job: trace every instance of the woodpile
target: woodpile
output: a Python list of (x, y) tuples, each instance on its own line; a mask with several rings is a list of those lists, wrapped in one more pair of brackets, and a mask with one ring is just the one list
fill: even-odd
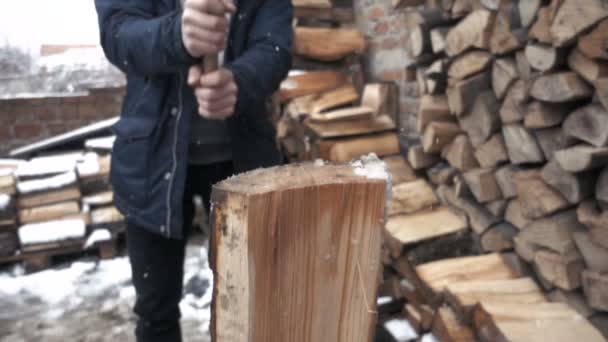
[(365, 52), (366, 44), (364, 37), (355, 26), (352, 6), (346, 7), (336, 7), (329, 1), (296, 1), (295, 8), (294, 66), (291, 73), (281, 86), (275, 97), (275, 118), (277, 122), (278, 138), (284, 153), (290, 161), (299, 161), (321, 159), (339, 162), (349, 161), (372, 152), (382, 156), (399, 154), (399, 143), (396, 132), (397, 90), (393, 83), (364, 83), (360, 56)]
[[(67, 248), (73, 251), (79, 245), (83, 250), (115, 240), (124, 230), (124, 218), (113, 205), (112, 189), (109, 180), (111, 144), (109, 138), (90, 140), (86, 152), (71, 152), (33, 158), (29, 160), (8, 160), (0, 159), (0, 256), (7, 260), (0, 259), (0, 263), (15, 261), (20, 256), (25, 256), (29, 253), (43, 253), (47, 251), (56, 251)], [(104, 236), (100, 241), (86, 241), (97, 230), (97, 237)]]
[(601, 0), (504, 1), (454, 0), (412, 2), (405, 15), (419, 19), (412, 29), (410, 53), (416, 60), (415, 68), (421, 99), (417, 117), (420, 140), (409, 139), (407, 149), (408, 166), (417, 170), (418, 177), (397, 185), (386, 228), (383, 262), (386, 266), (381, 293), (406, 306), (392, 307), (393, 313), (408, 318), (418, 333), (431, 332), (442, 341), (584, 341), (603, 341), (608, 312), (608, 187), (608, 57), (604, 49), (608, 40), (608, 6)]

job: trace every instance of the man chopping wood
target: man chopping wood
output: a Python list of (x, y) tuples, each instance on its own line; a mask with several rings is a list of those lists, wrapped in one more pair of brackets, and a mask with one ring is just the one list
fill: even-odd
[[(289, 0), (178, 0), (96, 0), (102, 45), (108, 59), (125, 73), (127, 78), (127, 91), (120, 120), (113, 127), (116, 137), (112, 158), (111, 175), (115, 204), (127, 219), (127, 240), (133, 280), (137, 295), (134, 312), (138, 315), (136, 334), (138, 342), (167, 341), (181, 341), (179, 304), (182, 294), (183, 270), (185, 244), (194, 214), (193, 195), (200, 194), (209, 210), (211, 185), (235, 173), (278, 164), (280, 159), (275, 143), (274, 130), (267, 117), (266, 102), (286, 75), (291, 65), (292, 27), (292, 6)], [(216, 57), (222, 51), (224, 64), (215, 70), (203, 70), (202, 65)]]

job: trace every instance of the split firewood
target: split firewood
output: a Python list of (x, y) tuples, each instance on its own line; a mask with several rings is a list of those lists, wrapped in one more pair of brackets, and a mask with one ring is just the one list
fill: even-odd
[(504, 217), (507, 207), (509, 202), (507, 200), (503, 199), (499, 199), (488, 203), (485, 205), (489, 212), (491, 212), (494, 216), (499, 217)]
[(568, 305), (578, 312), (582, 317), (588, 318), (596, 312), (588, 304), (583, 294), (580, 290), (578, 291), (565, 291), (560, 289), (556, 289), (551, 292), (547, 294), (547, 298), (552, 302), (556, 302), (563, 303)]
[(323, 123), (341, 121), (357, 120), (370, 119), (373, 114), (373, 109), (368, 107), (360, 106), (358, 107), (353, 107), (337, 109), (326, 111), (322, 113), (317, 113), (313, 112), (310, 116), (310, 121), (319, 123)]
[(595, 179), (592, 174), (588, 173), (572, 174), (562, 169), (558, 162), (554, 159), (549, 162), (542, 170), (541, 175), (544, 182), (561, 193), (561, 194), (570, 204), (574, 205), (579, 203), (593, 194)]
[(290, 76), (282, 82), (277, 96), (279, 101), (283, 103), (294, 98), (306, 95), (313, 94), (334, 89), (338, 87), (346, 82), (346, 77), (343, 73), (332, 71), (312, 71), (297, 75)]
[(504, 217), (506, 221), (510, 223), (514, 226), (519, 229), (525, 229), (528, 225), (532, 223), (533, 221), (525, 217), (522, 212), (521, 204), (519, 200), (511, 200), (507, 206)]
[(500, 110), (500, 115), (501, 119), (504, 124), (516, 123), (523, 120), (527, 112), (526, 103), (529, 98), (529, 89), (532, 83), (521, 80), (517, 80), (512, 85), (507, 92)]
[(544, 72), (557, 69), (565, 64), (567, 58), (566, 50), (555, 48), (549, 45), (537, 43), (530, 43), (526, 46), (525, 53), (526, 57), (530, 65), (535, 69)]
[(586, 269), (597, 272), (608, 272), (608, 249), (602, 247), (593, 242), (590, 236), (587, 232), (580, 231), (573, 233), (573, 238), (578, 250), (581, 254), (585, 262)]
[(418, 6), (425, 4), (425, 0), (392, 0), (392, 4), (394, 8), (402, 8)]
[(424, 169), (430, 167), (434, 165), (440, 161), (439, 155), (430, 153), (426, 153), (421, 145), (411, 146), (408, 150), (407, 158), (412, 167), (416, 170)]
[(452, 3), (451, 6), (445, 6), (451, 9), (452, 17), (461, 18), (469, 14), (475, 10), (481, 9), (485, 9), (481, 2), (477, 0), (451, 0)]
[(347, 28), (318, 28), (297, 26), (294, 31), (294, 52), (299, 55), (313, 59), (327, 62), (340, 60), (352, 54), (361, 54), (365, 49), (365, 41), (363, 36), (359, 30)]
[(485, 203), (493, 201), (502, 198), (502, 194), (494, 176), (494, 170), (490, 168), (488, 169), (478, 169), (470, 171), (464, 173), (463, 176), (468, 186), (478, 202)]
[(459, 341), (475, 341), (475, 332), (468, 326), (459, 321), (457, 316), (452, 309), (446, 306), (443, 306), (438, 309), (435, 315), (432, 326), (432, 332), (435, 337), (442, 341), (448, 341), (452, 342)]
[(455, 58), (450, 65), (448, 72), (448, 76), (453, 79), (462, 80), (478, 73), (486, 69), (492, 61), (492, 55), (486, 51), (478, 50), (474, 50), (466, 53)]
[(404, 246), (407, 246), (438, 237), (447, 235), (466, 230), (467, 228), (466, 222), (456, 215), (446, 207), (440, 207), (438, 208), (406, 215), (399, 215), (390, 217), (386, 224), (386, 230), (398, 241)]
[(540, 274), (552, 284), (564, 290), (573, 290), (581, 287), (581, 274), (585, 267), (584, 261), (576, 249), (574, 249), (565, 254), (561, 254), (546, 250), (540, 250), (535, 253), (534, 262)]
[(524, 45), (527, 38), (527, 30), (523, 29), (518, 29), (512, 30), (513, 22), (506, 13), (498, 12), (494, 21), (490, 38), (490, 42), (489, 44), (491, 52), (496, 55), (504, 55), (520, 49)]
[(454, 138), (452, 142), (443, 148), (441, 155), (444, 159), (448, 161), (450, 165), (460, 171), (466, 171), (480, 167), (475, 157), (471, 143), (467, 135), (465, 134), (461, 134)]
[(513, 198), (517, 196), (517, 191), (514, 180), (514, 176), (517, 171), (519, 171), (518, 167), (514, 165), (507, 165), (502, 167), (495, 172), (495, 176), (497, 183), (500, 187), (503, 198), (508, 199)]
[(432, 325), (434, 314), (434, 310), (428, 305), (424, 304), (424, 305), (417, 306), (407, 303), (405, 307), (406, 316), (414, 328), (418, 333), (422, 333), (430, 331)]
[(582, 2), (578, 0), (563, 0), (563, 4), (559, 7), (550, 27), (550, 31), (554, 46), (565, 46), (575, 41), (576, 37), (581, 33), (591, 27), (602, 19), (608, 17), (608, 10), (605, 3), (601, 0), (589, 0)]
[(582, 280), (584, 292), (591, 307), (598, 310), (604, 311), (608, 311), (608, 299), (606, 295), (608, 292), (608, 275), (594, 271), (586, 270), (582, 272)]
[(521, 80), (525, 81), (530, 79), (534, 76), (534, 72), (525, 55), (525, 50), (521, 50), (515, 53), (515, 59), (517, 68), (517, 72)]
[(548, 128), (560, 125), (564, 120), (573, 110), (573, 106), (565, 104), (556, 104), (538, 101), (532, 101), (527, 107), (527, 113), (524, 120), (524, 127), (532, 129), (539, 129)]
[(588, 82), (594, 84), (599, 78), (604, 78), (608, 76), (608, 65), (591, 59), (587, 57), (577, 49), (573, 49), (568, 58), (568, 65), (572, 70), (576, 72), (584, 79)]
[[(548, 44), (552, 44), (552, 39), (550, 30), (551, 22), (550, 13), (551, 11), (550, 6), (544, 6), (538, 10), (536, 20), (531, 27), (529, 33), (529, 37), (535, 39), (541, 43)], [(555, 0), (552, 1), (555, 2)]]
[(310, 107), (311, 105), (310, 113), (314, 114), (318, 114), (328, 110), (334, 109), (341, 106), (352, 104), (358, 100), (359, 96), (354, 86), (349, 83), (332, 90), (330, 90), (319, 95), (311, 102)]
[(489, 139), (484, 143), (478, 146), (475, 151), (475, 156), (479, 164), (483, 168), (490, 168), (495, 167), (505, 162), (508, 162), (509, 160), (504, 139), (501, 133), (496, 133)]
[(496, 132), (500, 129), (501, 121), (498, 114), (500, 105), (497, 99), (492, 91), (486, 91), (477, 95), (470, 113), (459, 118), (459, 123), (463, 130), (467, 132), (473, 146), (477, 147), (485, 142)]
[(597, 147), (601, 147), (608, 146), (608, 112), (600, 104), (592, 104), (581, 108), (573, 112), (564, 123), (563, 128), (566, 134), (571, 137), (587, 142)]
[(391, 132), (378, 135), (369, 136), (358, 138), (348, 138), (333, 142), (332, 146), (329, 150), (329, 161), (344, 162), (355, 159), (373, 152), (381, 157), (399, 154), (399, 143), (397, 135)]
[(70, 202), (65, 202), (54, 204), (31, 208), (22, 209), (19, 213), (19, 220), (21, 224), (26, 224), (44, 222), (78, 215), (80, 212), (80, 205), (74, 201), (68, 201)]
[(446, 45), (446, 52), (448, 56), (455, 56), (463, 52), (468, 49), (473, 48), (487, 49), (489, 47), (490, 33), (494, 22), (495, 16), (491, 11), (485, 10), (478, 10), (473, 12), (460, 22), (448, 33)]
[(604, 168), (600, 173), (597, 179), (597, 183), (595, 189), (595, 196), (599, 203), (605, 207), (608, 202), (608, 168)]
[(438, 27), (431, 30), (430, 33), (431, 44), (433, 53), (440, 53), (445, 51), (447, 36), (449, 32), (450, 28), (448, 27)]
[(410, 29), (410, 51), (414, 57), (422, 57), (422, 56), (433, 52), (430, 33), (432, 29), (447, 23), (441, 10), (433, 8), (426, 8), (426, 9), (410, 14), (416, 17), (411, 19), (410, 20), (416, 23)]
[[(213, 192), (212, 256), (211, 262), (214, 273), (212, 340), (217, 341), (292, 341), (303, 340), (366, 341), (373, 335), (376, 313), (353, 308), (374, 308), (381, 269), (379, 264), (386, 183), (369, 172), (377, 164), (364, 160), (362, 167), (303, 164), (254, 171), (231, 178), (215, 186)], [(332, 269), (354, 275), (366, 270), (365, 277), (327, 277)], [(318, 317), (305, 328), (299, 326), (305, 317)], [(359, 323), (354, 326), (339, 324), (342, 320)], [(292, 324), (275, 324), (286, 317)], [(341, 301), (342, 295), (353, 297), (350, 301)], [(352, 191), (364, 194), (361, 196), (347, 196)], [(312, 264), (318, 265), (305, 272), (299, 272)], [(338, 239), (323, 239), (325, 233)], [(312, 304), (306, 308), (298, 304), (306, 302)], [(304, 279), (316, 279), (313, 283)]]
[(599, 210), (597, 204), (593, 201), (589, 200), (582, 203), (577, 209), (578, 220), (587, 227), (592, 241), (597, 245), (603, 248), (608, 249), (608, 224), (608, 212)]
[(608, 110), (608, 77), (598, 79), (595, 83), (596, 91), (596, 96), (604, 107), (604, 108)]
[(426, 170), (427, 177), (433, 184), (438, 185), (452, 185), (454, 176), (458, 174), (458, 170), (457, 170), (448, 164), (444, 162), (440, 162), (431, 167)]
[(401, 156), (390, 156), (388, 157), (382, 158), (386, 165), (387, 170), (391, 175), (391, 180), (393, 185), (397, 185), (402, 183), (414, 181), (417, 178), (413, 169), (409, 162)]
[(589, 98), (593, 95), (592, 89), (583, 79), (573, 72), (558, 72), (541, 76), (534, 81), (531, 88), (530, 93), (533, 97), (539, 100), (548, 102), (559, 103), (574, 101)]
[(534, 136), (529, 130), (518, 124), (504, 125), (502, 131), (510, 161), (514, 164), (539, 163), (545, 161), (544, 155), (540, 148), (540, 147)]
[(418, 133), (423, 133), (428, 125), (429, 123), (438, 121), (449, 122), (454, 122), (455, 118), (451, 114), (446, 95), (423, 95), (420, 99), (417, 118), (417, 129)]
[(47, 205), (75, 200), (80, 200), (81, 196), (81, 193), (78, 186), (72, 186), (67, 188), (56, 190), (48, 192), (18, 197), (17, 205), (20, 209), (37, 207)]
[(304, 123), (305, 128), (309, 130), (315, 136), (322, 139), (339, 138), (362, 135), (380, 133), (389, 131), (393, 131), (396, 127), (395, 123), (392, 118), (387, 115), (382, 115), (371, 119), (367, 118), (360, 120), (332, 121), (319, 123), (307, 120)]
[(398, 91), (395, 85), (386, 83), (371, 83), (365, 85), (361, 99), (361, 105), (372, 109), (373, 113), (376, 118), (383, 116), (393, 117), (397, 111), (395, 101)]
[(438, 196), (443, 199), (451, 206), (466, 213), (471, 227), (477, 234), (481, 234), (491, 227), (500, 222), (500, 219), (494, 216), (483, 206), (471, 199), (467, 198), (458, 197), (454, 191), (454, 190), (446, 186), (440, 186), (437, 190)]
[(606, 49), (608, 42), (608, 19), (604, 19), (604, 20), (600, 22), (594, 30), (587, 34), (579, 38), (578, 43), (578, 49), (585, 55), (589, 58), (595, 59), (608, 60), (608, 52)]
[(422, 143), (425, 152), (430, 153), (438, 153), (457, 136), (463, 132), (457, 124), (449, 122), (432, 122), (426, 127)]
[(570, 205), (566, 199), (556, 190), (543, 181), (540, 170), (529, 170), (525, 171), (521, 171), (515, 174), (515, 179), (518, 195), (518, 200), (520, 201), (524, 217), (531, 219), (538, 219), (554, 213), (558, 211), (566, 208)]
[(331, 8), (332, 4), (330, 0), (292, 0), (293, 6), (296, 7), (319, 8)]
[(519, 230), (515, 227), (509, 223), (503, 222), (491, 228), (482, 234), (480, 243), (482, 248), (485, 252), (501, 252), (510, 250), (514, 248), (513, 238), (518, 234)]
[(532, 222), (525, 227), (520, 233), (517, 238), (529, 244), (549, 249), (559, 254), (565, 255), (576, 249), (572, 235), (575, 232), (584, 230), (584, 226), (578, 222), (576, 210), (567, 210)]
[(492, 74), (492, 88), (497, 98), (503, 99), (511, 85), (517, 80), (518, 76), (518, 71), (515, 60), (512, 58), (507, 57), (501, 58), (495, 60), (493, 65)]
[(537, 130), (536, 129), (534, 133), (540, 146), (542, 150), (546, 160), (550, 160), (554, 158), (555, 151), (563, 150), (576, 144), (576, 140), (572, 138), (567, 136), (560, 126), (555, 128), (541, 129)]
[(608, 164), (608, 148), (600, 148), (587, 145), (579, 145), (558, 151), (553, 154), (561, 167), (568, 172), (577, 173), (602, 167)]
[(438, 205), (439, 201), (430, 185), (426, 181), (421, 179), (416, 181), (408, 182), (393, 186), (392, 192), (392, 196), (387, 209), (387, 215), (392, 216), (402, 214), (409, 214)]
[(520, 1), (516, 4), (518, 4), (518, 11), (520, 20), (523, 27), (530, 27), (533, 23), (540, 9), (542, 4), (542, 0), (528, 0), (526, 1)]
[(479, 74), (467, 79), (458, 82), (448, 87), (447, 90), (448, 102), (451, 112), (457, 116), (461, 116), (471, 110), (478, 94), (479, 94), (491, 87), (491, 77), (489, 72), (483, 72)]

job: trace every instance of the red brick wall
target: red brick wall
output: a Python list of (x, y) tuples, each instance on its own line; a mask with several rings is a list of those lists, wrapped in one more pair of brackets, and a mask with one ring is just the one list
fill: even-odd
[(415, 132), (415, 116), (417, 109), (417, 84), (405, 80), (405, 67), (412, 62), (406, 51), (409, 41), (409, 32), (407, 28), (408, 19), (405, 10), (396, 10), (392, 8), (392, 0), (355, 0), (354, 3), (357, 25), (367, 38), (369, 49), (364, 59), (366, 72), (372, 80), (387, 81), (395, 82), (399, 86), (400, 92), (400, 109), (401, 127), (407, 132)]
[(91, 90), (88, 95), (61, 97), (50, 97), (30, 98), (8, 99), (0, 100), (0, 156), (4, 156), (11, 149), (78, 128), (91, 123), (119, 115), (125, 88), (111, 88), (109, 89), (99, 89)]

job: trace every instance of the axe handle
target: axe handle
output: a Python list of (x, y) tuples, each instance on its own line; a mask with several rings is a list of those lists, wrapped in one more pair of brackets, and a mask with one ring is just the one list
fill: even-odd
[(204, 74), (207, 74), (215, 71), (218, 70), (219, 66), (219, 56), (216, 54), (212, 55), (208, 55), (203, 58), (203, 70)]

